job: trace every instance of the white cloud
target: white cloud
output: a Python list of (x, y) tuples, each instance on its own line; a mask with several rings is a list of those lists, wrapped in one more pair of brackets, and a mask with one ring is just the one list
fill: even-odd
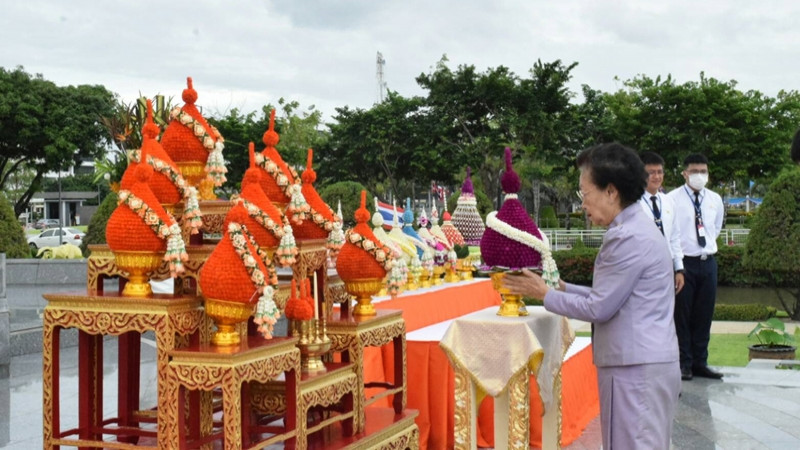
[(128, 101), (141, 94), (163, 94), (179, 100), (187, 76), (192, 76), (199, 95), (198, 104), (213, 112), (235, 107), (249, 112), (281, 97), (299, 101), (304, 108), (313, 104), (329, 117), (337, 106), (368, 108), (375, 100), (377, 91), (375, 56), (381, 50), (386, 60), (384, 79), (390, 88), (407, 96), (424, 94), (414, 80), (420, 73), (428, 72), (445, 53), (452, 68), (460, 64), (474, 65), (479, 70), (502, 65), (525, 77), (536, 60), (578, 62), (572, 85), (577, 94), (582, 83), (606, 91), (621, 87), (613, 78), (628, 79), (642, 73), (652, 77), (670, 74), (680, 82), (697, 80), (700, 72), (724, 80), (737, 79), (740, 89), (757, 89), (769, 95), (800, 88), (798, 49), (800, 32), (793, 22), (800, 12), (800, 3), (789, 1), (755, 2), (748, 1), (664, 2), (567, 0), (437, 1), (377, 1), (363, 0), (321, 1), (163, 1), (115, 2), (93, 0), (7, 2), (0, 18), (0, 66), (11, 68), (19, 65), (58, 84), (102, 84)]

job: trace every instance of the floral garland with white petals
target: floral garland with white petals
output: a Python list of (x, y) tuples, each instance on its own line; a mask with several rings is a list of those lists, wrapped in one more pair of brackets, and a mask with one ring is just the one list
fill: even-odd
[(331, 258), (335, 259), (345, 242), (345, 238), (342, 221), (337, 215), (336, 220), (326, 242), (326, 247), (329, 251), (329, 254)]
[[(307, 217), (311, 208), (302, 194), (300, 184), (297, 182), (290, 184), (288, 178), (279, 168), (275, 162), (260, 153), (255, 153), (255, 163), (266, 171), (274, 180), (278, 187), (282, 189), (283, 193), (286, 197), (290, 198), (290, 202), (287, 208), (286, 214), (292, 216), (292, 220), (297, 224), (301, 224)], [(287, 166), (294, 180), (300, 179), (296, 171), (292, 168)]]
[(510, 239), (532, 248), (540, 253), (542, 261), (542, 277), (548, 286), (556, 289), (559, 285), (559, 272), (552, 256), (552, 252), (550, 246), (542, 240), (531, 234), (513, 227), (497, 218), (497, 212), (493, 211), (487, 215), (486, 222), (487, 227)]
[(351, 229), (346, 232), (345, 237), (346, 241), (365, 251), (388, 272), (392, 269), (392, 265), (391, 250), (383, 244), (378, 244), (356, 232)]
[(219, 132), (214, 126), (209, 124), (211, 133), (206, 129), (204, 125), (182, 109), (177, 106), (170, 111), (170, 119), (177, 120), (192, 131), (195, 137), (200, 141), (202, 145), (209, 153), (206, 164), (205, 169), (209, 176), (217, 187), (221, 186), (227, 180), (224, 174), (227, 173), (226, 162), (221, 154), (224, 147), (224, 139)]
[[(232, 222), (228, 226), (228, 234), (235, 251), (241, 260), (252, 281), (257, 286), (257, 292), (261, 293), (256, 309), (254, 321), (259, 326), (258, 331), (267, 339), (271, 338), (274, 325), (281, 314), (274, 301), (274, 293), (278, 283), (277, 273), (273, 263), (268, 257), (267, 253), (263, 251), (244, 225)], [(263, 273), (258, 266), (257, 262), (247, 249), (247, 241), (252, 245), (266, 266), (267, 274)]]
[(405, 261), (401, 258), (397, 258), (393, 260), (392, 268), (387, 281), (387, 292), (393, 297), (398, 295), (403, 286), (405, 286), (408, 280), (408, 269)]
[[(147, 162), (155, 171), (164, 175), (175, 185), (184, 201), (184, 209), (182, 219), (188, 225), (191, 230), (191, 234), (197, 234), (202, 226), (202, 213), (199, 206), (197, 189), (191, 186), (188, 186), (185, 180), (179, 172), (174, 170), (169, 164), (160, 159), (147, 154)], [(133, 150), (129, 152), (129, 158), (132, 162), (140, 163), (140, 150)]]
[(293, 235), (293, 231), (290, 225), (286, 222), (282, 224), (278, 224), (267, 214), (256, 205), (240, 197), (236, 197), (233, 201), (242, 203), (251, 218), (268, 231), (276, 238), (280, 240), (276, 253), (280, 265), (284, 267), (290, 266), (296, 262), (296, 256), (299, 252)]
[(162, 220), (154, 210), (141, 199), (128, 190), (121, 190), (118, 195), (118, 204), (124, 204), (140, 217), (160, 239), (166, 240), (167, 244), (164, 260), (169, 262), (170, 273), (173, 278), (179, 274), (184, 272), (183, 262), (188, 260), (188, 255), (185, 249), (185, 244), (182, 238), (180, 227), (177, 223), (168, 224)]

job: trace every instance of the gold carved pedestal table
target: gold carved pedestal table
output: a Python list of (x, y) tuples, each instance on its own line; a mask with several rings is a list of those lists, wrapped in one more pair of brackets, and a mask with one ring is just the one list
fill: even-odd
[[(406, 372), (406, 336), (405, 323), (400, 310), (378, 310), (375, 316), (362, 316), (344, 315), (336, 309), (327, 323), (327, 335), (332, 340), (331, 351), (342, 353), (342, 361), (355, 363), (361, 395), (356, 400), (355, 410), (357, 414), (356, 431), (364, 431), (365, 421), (364, 409), (379, 398), (394, 394), (392, 405), (395, 412), (399, 415), (405, 408), (407, 399)], [(388, 343), (393, 343), (394, 357), (394, 383), (376, 383), (364, 379), (363, 356), (365, 347), (380, 347)], [(386, 389), (370, 399), (366, 399), (365, 388), (379, 387)]]
[(496, 306), (466, 315), (454, 320), (440, 343), (455, 370), (455, 397), (454, 440), (456, 449), (477, 449), (476, 413), (484, 394), (495, 398), (495, 415), (494, 426), (495, 448), (528, 450), (530, 437), (530, 376), (535, 375), (545, 412), (542, 422), (542, 448), (547, 449), (560, 448), (561, 426), (561, 365), (564, 354), (575, 336), (566, 318), (547, 312), (541, 307), (530, 307), (528, 316), (504, 317), (496, 315)]
[[(297, 395), (300, 372), (300, 351), (296, 346), (297, 338), (277, 338), (266, 340), (259, 336), (251, 336), (234, 346), (214, 346), (206, 343), (170, 351), (170, 359), (166, 373), (166, 392), (164, 396), (167, 410), (164, 443), (165, 448), (184, 448), (187, 444), (186, 430), (181, 399), (184, 389), (207, 391), (222, 388), (222, 397), (224, 449), (235, 449), (266, 446), (278, 442), (294, 439), (302, 428), (295, 407), (298, 403)], [(250, 423), (249, 397), (246, 393), (249, 382), (265, 383), (278, 377), (281, 373), (285, 373), (286, 399), (289, 409), (284, 417), (285, 425), (281, 431), (269, 430), (270, 436), (257, 442), (249, 442), (252, 435), (259, 434), (259, 428)], [(211, 417), (211, 404), (205, 401), (202, 405), (201, 417)], [(208, 437), (211, 431), (207, 421), (203, 419), (202, 435)]]
[[(169, 351), (181, 344), (188, 344), (190, 334), (197, 341), (208, 338), (202, 335), (208, 328), (199, 297), (157, 294), (150, 298), (134, 298), (115, 295), (89, 295), (77, 294), (44, 294), (48, 304), (44, 309), (43, 330), (43, 447), (48, 450), (60, 445), (96, 447), (126, 448), (143, 436), (163, 438), (165, 404), (166, 372)], [(78, 428), (62, 432), (60, 418), (60, 330), (74, 327), (79, 333), (79, 387)], [(158, 375), (157, 433), (139, 428), (139, 422), (152, 421), (152, 414), (139, 410), (139, 358), (141, 334), (148, 331), (155, 332)], [(103, 337), (109, 335), (119, 336), (119, 369), (118, 418), (103, 420)], [(117, 442), (104, 442), (104, 435), (117, 435)]]

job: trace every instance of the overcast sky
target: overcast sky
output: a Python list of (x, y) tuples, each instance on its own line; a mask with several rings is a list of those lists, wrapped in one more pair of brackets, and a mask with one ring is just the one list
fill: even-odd
[(723, 81), (738, 80), (740, 90), (755, 89), (773, 97), (781, 90), (800, 90), (800, 0), (633, 1), (581, 0), (412, 0), (396, 1), (362, 0), (313, 1), (293, 0), (188, 1), (38, 0), (0, 0), (0, 66), (9, 69), (19, 65), (59, 85), (100, 84), (129, 101), (141, 94), (174, 96), (177, 104), (187, 76), (193, 77), (199, 105), (210, 112), (222, 112), (234, 107), (248, 112), (282, 97), (300, 102), (302, 107), (314, 105), (329, 119), (337, 106), (369, 108), (377, 99), (376, 53), (381, 51), (385, 59), (384, 79), (389, 88), (404, 96), (425, 95), (414, 80), (421, 73), (428, 73), (445, 54), (453, 70), (460, 64), (474, 65), (479, 71), (502, 65), (524, 78), (536, 60), (578, 62), (570, 88), (577, 94), (582, 83), (604, 91), (617, 91), (622, 81), (643, 73), (651, 77), (670, 74), (679, 82), (698, 81), (700, 72)]

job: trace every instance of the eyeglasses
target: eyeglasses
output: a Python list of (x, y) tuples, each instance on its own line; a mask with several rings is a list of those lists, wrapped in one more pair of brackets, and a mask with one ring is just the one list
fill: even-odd
[(663, 175), (664, 173), (664, 171), (660, 169), (655, 170), (647, 171), (648, 175), (652, 176)]
[(586, 192), (585, 193), (580, 190), (579, 189), (576, 193), (579, 199), (583, 202), (585, 198), (585, 196), (595, 190), (591, 190)]
[(686, 173), (691, 174), (689, 175), (696, 174), (708, 174), (708, 170), (706, 169), (693, 169), (691, 170), (686, 170)]

